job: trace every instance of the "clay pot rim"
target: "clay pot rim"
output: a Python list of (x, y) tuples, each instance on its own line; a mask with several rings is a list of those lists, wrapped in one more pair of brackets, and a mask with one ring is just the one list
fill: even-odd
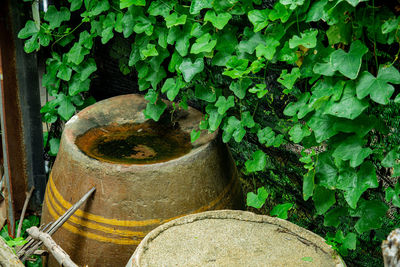
[[(71, 150), (65, 150), (69, 153), (71, 153), (78, 157), (77, 160), (93, 165), (97, 165), (98, 164), (115, 169), (117, 168), (145, 170), (148, 168), (152, 169), (155, 167), (162, 167), (175, 164), (181, 161), (185, 161), (189, 160), (208, 148), (213, 142), (217, 142), (219, 130), (218, 129), (212, 133), (208, 133), (208, 131), (201, 131), (201, 137), (207, 141), (203, 143), (196, 141), (193, 145), (192, 149), (187, 153), (179, 157), (167, 161), (143, 164), (112, 163), (95, 159), (88, 156), (79, 149), (76, 144), (75, 141), (79, 134), (76, 133), (74, 129), (75, 124), (87, 118), (85, 118), (90, 111), (94, 109), (96, 104), (105, 103), (128, 98), (144, 100), (144, 96), (137, 94), (127, 94), (113, 97), (99, 101), (92, 105), (87, 107), (76, 114), (68, 121), (66, 123), (61, 139), (60, 148), (66, 142)], [(189, 106), (187, 112), (197, 115), (204, 115), (198, 110)], [(172, 105), (172, 102), (162, 99), (168, 106)], [(207, 135), (207, 139), (203, 137)], [(146, 118), (143, 122), (148, 120)], [(93, 114), (90, 115), (94, 118)]]
[(136, 264), (133, 266), (141, 266), (142, 262), (142, 258), (139, 256), (143, 255), (148, 248), (150, 243), (159, 235), (170, 228), (206, 219), (230, 219), (247, 222), (253, 222), (273, 224), (284, 228), (296, 234), (313, 243), (323, 251), (324, 253), (331, 254), (335, 263), (335, 267), (345, 267), (346, 265), (343, 260), (337, 252), (333, 250), (331, 246), (325, 243), (325, 240), (320, 236), (306, 229), (282, 219), (265, 215), (259, 215), (251, 212), (238, 210), (216, 210), (212, 211), (208, 211), (200, 213), (187, 215), (166, 223), (154, 229), (149, 233), (144, 238), (136, 249), (130, 260), (130, 261)]

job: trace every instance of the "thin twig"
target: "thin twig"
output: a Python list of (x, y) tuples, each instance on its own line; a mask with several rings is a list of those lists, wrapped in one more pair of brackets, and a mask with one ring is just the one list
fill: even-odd
[[(95, 190), (95, 187), (94, 187), (86, 193), (82, 198), (69, 209), (60, 217), (53, 223), (45, 233), (51, 235), (61, 227), (80, 207), (90, 196)], [(30, 255), (32, 255), (42, 244), (41, 240), (40, 242), (35, 242), (28, 247), (25, 248), (25, 250), (20, 250), (17, 254), (21, 261), (24, 261), (28, 259)]]
[(22, 226), (24, 217), (26, 212), (27, 207), (33, 192), (35, 188), (33, 185), (32, 187), (28, 193), (26, 193), (26, 197), (21, 214), (19, 223), (16, 238), (20, 237), (21, 233)]

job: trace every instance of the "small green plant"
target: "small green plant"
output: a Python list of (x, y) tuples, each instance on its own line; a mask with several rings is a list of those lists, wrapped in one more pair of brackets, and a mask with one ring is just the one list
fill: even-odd
[[(9, 236), (8, 232), (8, 228), (6, 224), (1, 230), (0, 233), (1, 238), (3, 238), (8, 246), (12, 248), (15, 252), (15, 248), (23, 245), (27, 243), (26, 239), (28, 235), (27, 236), (26, 229), (27, 229), (33, 226), (39, 226), (39, 217), (34, 215), (29, 216), (23, 220), (21, 231), (21, 236), (17, 238), (13, 238)], [(41, 257), (33, 255), (30, 260), (25, 261), (25, 266), (32, 267), (41, 267), (42, 265)], [(15, 229), (17, 229), (19, 222), (17, 220)]]

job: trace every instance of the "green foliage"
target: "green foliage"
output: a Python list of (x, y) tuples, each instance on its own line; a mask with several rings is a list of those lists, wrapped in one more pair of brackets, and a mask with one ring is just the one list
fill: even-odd
[[(14, 251), (15, 247), (16, 247), (24, 245), (28, 241), (25, 239), (29, 236), (26, 232), (27, 229), (33, 226), (37, 226), (38, 227), (40, 222), (39, 217), (34, 215), (30, 215), (23, 220), (22, 225), (21, 232), (21, 236), (17, 238), (11, 238), (8, 233), (8, 228), (6, 224), (1, 230), (0, 233), (1, 238), (3, 238), (7, 245), (11, 247)], [(29, 260), (25, 261), (25, 266), (35, 267), (39, 267), (42, 266), (42, 262), (40, 256), (38, 256), (32, 255)], [(19, 221), (17, 221), (15, 227), (16, 233), (19, 223)]]
[[(43, 121), (50, 123), (68, 120), (78, 111), (92, 102), (85, 97), (97, 68), (93, 55), (98, 42), (107, 43), (117, 35), (129, 39), (132, 48), (125, 59), (124, 72), (137, 71), (139, 90), (146, 93), (147, 106), (145, 116), (158, 121), (167, 108), (162, 98), (180, 102), (179, 107), (186, 107), (188, 97), (204, 107), (205, 116), (200, 129), (212, 132), (221, 129), (223, 141), (243, 144), (249, 140), (257, 142), (259, 146), (241, 157), (246, 161), (243, 165), (245, 174), (267, 171), (270, 166), (266, 152), (285, 144), (298, 144), (304, 149), (299, 159), (303, 166), (302, 190), (295, 201), (284, 201), (271, 213), (283, 218), (290, 208), (288, 203), (306, 202), (312, 219), (324, 220), (324, 232), (331, 231), (338, 233), (329, 239), (343, 256), (355, 248), (357, 241), (369, 242), (365, 236), (381, 229), (388, 206), (380, 199), (386, 193), (386, 202), (399, 207), (399, 187), (393, 185), (386, 190), (376, 173), (388, 167), (394, 178), (400, 176), (400, 142), (387, 142), (395, 139), (397, 126), (388, 110), (400, 101), (400, 92), (397, 86), (400, 82), (398, 55), (400, 18), (394, 13), (395, 9), (373, 1), (355, 0), (314, 1), (310, 0), (278, 0), (269, 9), (259, 1), (226, 1), (194, 0), (189, 2), (130, 0), (113, 1), (103, 0), (68, 0), (57, 7), (50, 6), (39, 27), (30, 19), (17, 35), (25, 41), (24, 50), (29, 53), (51, 45), (51, 52), (46, 62), (46, 72), (43, 77), (43, 84), (54, 99), (42, 107)], [(267, 197), (260, 192), (248, 195), (248, 205), (260, 208)], [(58, 153), (59, 140), (54, 136), (48, 136), (51, 155)], [(191, 134), (191, 141), (198, 139), (199, 131)]]
[(247, 195), (247, 205), (256, 208), (261, 208), (264, 204), (269, 195), (267, 191), (266, 191), (264, 187), (258, 188), (257, 193), (257, 194), (250, 192)]

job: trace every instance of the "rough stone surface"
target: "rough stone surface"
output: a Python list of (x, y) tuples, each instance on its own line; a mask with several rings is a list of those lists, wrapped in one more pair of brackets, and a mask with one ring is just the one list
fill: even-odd
[(163, 225), (152, 231), (140, 244), (127, 267), (168, 266), (252, 266), (316, 266), (321, 267), (338, 266), (344, 266), (339, 256), (326, 244), (322, 238), (307, 230), (281, 219), (258, 215), (249, 212), (225, 210), (227, 211), (212, 211), (186, 216)]

